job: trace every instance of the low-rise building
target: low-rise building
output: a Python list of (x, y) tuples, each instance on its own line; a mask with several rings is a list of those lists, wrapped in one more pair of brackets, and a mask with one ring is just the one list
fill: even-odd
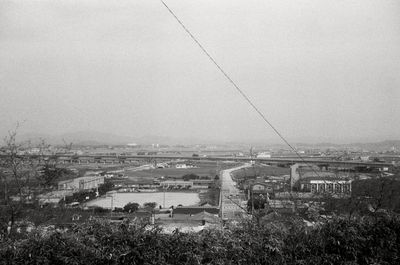
[(59, 191), (54, 191), (43, 194), (38, 195), (38, 201), (41, 206), (49, 204), (56, 205), (64, 198), (73, 194), (73, 191), (69, 190), (57, 190)]
[(104, 183), (105, 176), (95, 175), (87, 175), (89, 176), (85, 176), (72, 179), (68, 180), (59, 181), (58, 184), (58, 189), (61, 190), (85, 190), (98, 188), (101, 184), (105, 184)]
[(255, 193), (270, 193), (270, 194), (275, 192), (280, 191), (284, 188), (285, 184), (285, 182), (282, 178), (278, 179), (272, 178), (273, 177), (266, 179), (263, 177), (259, 178), (255, 179), (257, 180), (248, 180), (244, 183), (241, 185), (242, 189), (251, 190)]
[(259, 152), (256, 157), (259, 158), (271, 158), (271, 153), (269, 152)]
[(352, 180), (328, 178), (315, 177), (313, 178), (307, 178), (300, 181), (300, 189), (302, 192), (321, 193), (344, 194), (350, 194), (352, 186), (351, 187)]
[(360, 156), (360, 160), (364, 162), (366, 162), (370, 161), (370, 157), (368, 156)]
[(184, 169), (193, 168), (196, 166), (189, 164), (177, 164), (174, 166), (178, 169)]
[(202, 213), (206, 213), (210, 215), (211, 216), (218, 217), (219, 211), (220, 210), (216, 207), (178, 207), (172, 210), (172, 218), (178, 220), (186, 220), (193, 219), (192, 217), (196, 215), (198, 215)]
[(273, 188), (269, 185), (266, 183), (256, 183), (252, 185), (252, 192), (255, 193), (271, 193), (273, 192)]
[(159, 183), (162, 188), (189, 188), (193, 187), (193, 183), (192, 181), (176, 180), (166, 180)]
[(208, 189), (214, 182), (214, 180), (208, 179), (195, 179), (197, 180), (192, 180), (193, 185), (192, 188), (195, 189)]
[(293, 201), (289, 200), (269, 200), (268, 202), (268, 206), (275, 211), (279, 212), (280, 213), (291, 213), (295, 212), (295, 204)]

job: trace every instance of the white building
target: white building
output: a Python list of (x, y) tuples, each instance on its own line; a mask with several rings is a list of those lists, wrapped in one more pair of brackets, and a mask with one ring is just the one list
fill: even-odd
[(58, 183), (58, 189), (61, 190), (85, 190), (98, 188), (101, 184), (105, 184), (104, 183), (105, 176), (95, 175), (90, 175), (88, 176), (80, 177), (68, 180), (60, 181)]
[(310, 180), (305, 180), (301, 181), (301, 190), (306, 191), (308, 191), (312, 193), (322, 193), (326, 192), (328, 193), (343, 194), (347, 194), (351, 193), (351, 188), (352, 188), (351, 184), (351, 180), (334, 180), (312, 179), (308, 179)]
[(368, 156), (360, 156), (360, 160), (364, 162), (366, 162), (370, 161), (370, 157)]
[(261, 152), (259, 153), (258, 153), (256, 157), (259, 158), (271, 158), (271, 153), (269, 152)]
[(193, 168), (195, 167), (193, 165), (183, 164), (176, 164), (176, 166), (174, 166), (178, 169), (182, 169)]

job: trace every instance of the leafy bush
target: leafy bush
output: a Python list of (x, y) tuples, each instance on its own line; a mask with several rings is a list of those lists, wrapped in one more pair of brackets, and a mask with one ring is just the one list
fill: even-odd
[(110, 191), (114, 188), (114, 184), (111, 182), (107, 181), (103, 184), (99, 185), (98, 189), (100, 197), (101, 196), (106, 194), (106, 193)]
[(79, 202), (81, 203), (86, 201), (91, 200), (96, 198), (96, 192), (93, 190), (89, 190), (91, 191), (80, 191), (75, 193), (71, 196), (67, 196), (65, 199), (65, 203), (69, 204), (73, 202)]
[(252, 221), (243, 222), (240, 226), (227, 230), (211, 229), (196, 233), (181, 233), (177, 231), (172, 234), (164, 234), (160, 228), (156, 227), (149, 229), (142, 225), (112, 224), (105, 221), (93, 221), (76, 226), (66, 233), (60, 233), (54, 232), (49, 235), (31, 234), (28, 239), (11, 241), (7, 239), (0, 240), (0, 264), (400, 264), (400, 221), (398, 217), (385, 217), (383, 218), (335, 219), (310, 228), (305, 226), (300, 219), (287, 220), (281, 220), (258, 224)]
[(147, 202), (142, 205), (146, 208), (153, 209), (157, 206), (157, 203), (155, 202)]
[(131, 202), (127, 204), (123, 207), (124, 212), (133, 212), (137, 211), (140, 205), (137, 203)]
[(187, 174), (182, 176), (182, 179), (186, 181), (194, 180), (199, 179), (201, 178), (197, 175), (192, 173), (191, 174)]

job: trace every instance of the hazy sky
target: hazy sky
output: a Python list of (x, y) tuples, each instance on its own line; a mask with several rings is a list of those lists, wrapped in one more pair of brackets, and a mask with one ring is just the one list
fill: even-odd
[[(87, 130), (135, 136), (153, 135), (225, 140), (262, 140), (279, 142), (279, 138), (265, 124), (216, 69), (158, 0), (101, 1), (89, 0), (8, 1), (0, 0), (0, 136), (4, 134), (18, 122), (24, 121), (21, 131), (54, 134)], [(396, 0), (274, 0), (165, 0), (168, 5), (278, 129), (290, 140), (346, 142), (356, 140), (400, 139), (400, 1)]]

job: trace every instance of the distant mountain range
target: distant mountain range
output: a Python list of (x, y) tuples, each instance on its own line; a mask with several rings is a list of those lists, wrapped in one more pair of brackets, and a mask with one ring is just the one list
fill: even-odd
[(400, 150), (400, 140), (385, 140), (385, 141), (370, 143), (356, 143), (349, 145), (352, 146), (356, 146), (366, 150), (374, 150), (379, 151), (390, 150), (393, 148), (396, 150)]
[[(283, 144), (278, 143), (276, 144), (252, 144), (251, 142), (247, 143), (245, 141), (237, 142), (222, 142), (207, 140), (183, 138), (177, 138), (151, 135), (139, 137), (129, 136), (125, 136), (109, 133), (104, 133), (92, 131), (83, 131), (79, 132), (68, 133), (57, 135), (53, 135), (33, 133), (22, 134), (18, 136), (18, 141), (31, 141), (32, 143), (36, 143), (43, 139), (47, 144), (58, 145), (67, 144), (92, 146), (101, 145), (124, 145), (134, 143), (141, 145), (154, 144), (164, 144), (168, 145), (181, 144), (216, 144), (248, 146), (258, 146), (288, 149), (288, 147)], [(390, 150), (394, 147), (396, 150), (400, 150), (400, 140), (387, 140), (378, 142), (358, 143), (339, 144), (335, 143), (318, 143), (314, 144), (310, 143), (292, 143), (296, 148), (319, 149), (333, 148), (334, 149), (349, 149), (374, 150), (379, 151)]]
[(139, 137), (129, 136), (123, 136), (115, 134), (109, 133), (105, 133), (90, 131), (82, 131), (80, 132), (66, 133), (58, 135), (50, 135), (46, 134), (32, 133), (22, 134), (18, 136), (18, 141), (30, 141), (33, 143), (37, 143), (43, 140), (48, 144), (57, 145), (68, 144), (72, 143), (74, 145), (86, 145), (90, 146), (101, 145), (125, 145), (135, 143), (140, 145), (147, 144), (187, 144), (194, 141), (191, 139), (177, 139), (171, 137), (167, 137), (152, 135)]
[[(325, 143), (318, 143), (314, 144), (310, 143), (291, 143), (298, 149), (341, 149), (339, 150), (348, 149), (353, 149), (373, 151), (389, 151), (393, 149), (399, 151), (400, 149), (400, 140), (384, 140), (386, 141), (359, 143), (348, 143), (344, 144), (330, 143), (329, 142)], [(286, 145), (283, 144), (271, 145), (276, 148), (279, 147), (283, 149), (289, 149)]]

